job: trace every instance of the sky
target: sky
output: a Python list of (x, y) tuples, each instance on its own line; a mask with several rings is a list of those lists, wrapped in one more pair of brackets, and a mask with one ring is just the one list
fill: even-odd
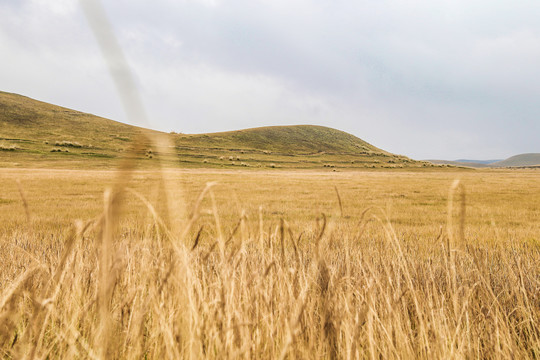
[[(153, 129), (186, 133), (204, 133), (273, 125), (314, 124), (345, 130), (382, 149), (417, 159), (502, 159), (519, 153), (540, 152), (540, 3), (536, 0), (124, 0), (104, 0), (103, 5), (132, 71)], [(51, 103), (132, 124), (125, 114), (97, 42), (77, 0), (0, 0), (0, 90), (17, 93)]]

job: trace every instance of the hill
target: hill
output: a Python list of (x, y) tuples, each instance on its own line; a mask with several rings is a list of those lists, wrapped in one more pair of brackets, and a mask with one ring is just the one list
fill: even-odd
[(264, 149), (275, 153), (301, 155), (313, 155), (322, 153), (341, 154), (377, 154), (392, 155), (379, 149), (352, 135), (342, 131), (321, 126), (305, 125), (296, 125), (294, 126), (272, 126), (225, 132), (194, 135), (185, 135), (178, 138), (177, 143), (187, 146), (191, 145), (208, 147), (231, 148), (237, 147), (243, 149)]
[[(174, 157), (165, 158), (166, 166), (228, 168), (237, 166), (250, 167), (315, 168), (376, 168), (429, 167), (433, 165), (389, 153), (345, 132), (321, 126), (299, 125), (295, 126), (276, 126), (206, 134), (168, 134), (175, 145)], [(143, 131), (158, 132), (144, 129), (85, 113), (50, 104), (12, 93), (0, 92), (0, 167), (20, 166), (41, 167), (114, 167), (132, 145), (137, 134)], [(144, 149), (135, 155), (143, 167), (155, 165), (156, 153), (148, 144)]]
[(497, 167), (512, 167), (535, 166), (540, 166), (540, 153), (527, 153), (525, 154), (521, 154), (513, 156), (507, 159), (490, 164), (490, 166)]
[(178, 150), (183, 162), (206, 161), (208, 165), (217, 166), (225, 164), (232, 165), (267, 167), (322, 168), (342, 168), (346, 167), (369, 168), (421, 167), (426, 165), (403, 156), (394, 155), (378, 148), (352, 135), (342, 131), (326, 127), (309, 125), (296, 125), (294, 126), (273, 126), (225, 132), (191, 135), (178, 135), (175, 141)]

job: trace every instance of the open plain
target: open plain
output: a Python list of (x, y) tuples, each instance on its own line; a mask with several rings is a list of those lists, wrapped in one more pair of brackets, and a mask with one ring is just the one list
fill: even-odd
[(536, 358), (540, 357), (540, 176), (538, 170), (354, 171), (217, 170), (213, 169), (118, 172), (106, 170), (1, 169), (0, 174), (0, 280), (1, 296), (0, 349), (2, 357), (163, 358)]

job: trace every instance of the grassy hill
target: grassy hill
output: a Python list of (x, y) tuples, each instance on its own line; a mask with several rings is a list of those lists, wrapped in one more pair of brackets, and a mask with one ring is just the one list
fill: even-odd
[[(424, 162), (419, 162), (381, 150), (358, 138), (345, 132), (321, 126), (300, 125), (296, 126), (275, 126), (217, 133), (187, 135), (174, 133), (168, 134), (175, 145), (173, 157), (165, 158), (166, 166), (227, 168), (242, 167), (263, 168), (319, 168), (323, 169), (352, 168), (383, 168), (428, 167), (435, 166)], [(20, 95), (0, 92), (0, 167), (24, 166), (29, 167), (115, 167), (133, 143), (135, 138), (143, 129), (93, 115), (34, 100)], [(148, 144), (136, 156), (142, 167), (155, 166), (157, 154)]]
[(532, 166), (536, 166), (540, 165), (540, 153), (528, 153), (516, 155), (504, 160), (497, 162), (491, 164), (490, 166), (497, 167), (515, 167)]
[(226, 132), (195, 135), (185, 135), (178, 138), (177, 142), (185, 146), (198, 146), (226, 148), (255, 149), (263, 149), (276, 153), (302, 155), (311, 155), (323, 153), (342, 154), (374, 153), (379, 154), (389, 154), (348, 133), (330, 128), (320, 126), (304, 125), (294, 126), (272, 126)]
[(187, 135), (179, 134), (175, 140), (176, 147), (183, 162), (190, 163), (202, 160), (209, 166), (237, 166), (311, 168), (373, 168), (420, 167), (426, 165), (403, 156), (398, 156), (382, 150), (348, 133), (327, 127), (307, 125), (298, 125), (294, 126), (273, 126), (218, 133)]

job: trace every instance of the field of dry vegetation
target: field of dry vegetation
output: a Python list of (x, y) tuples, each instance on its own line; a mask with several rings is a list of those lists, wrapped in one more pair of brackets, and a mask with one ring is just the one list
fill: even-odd
[(0, 169), (0, 357), (10, 359), (80, 358), (175, 359), (219, 358), (270, 359), (514, 358), (540, 358), (540, 171), (359, 172), (174, 170), (159, 173), (147, 171), (121, 174), (111, 171)]

